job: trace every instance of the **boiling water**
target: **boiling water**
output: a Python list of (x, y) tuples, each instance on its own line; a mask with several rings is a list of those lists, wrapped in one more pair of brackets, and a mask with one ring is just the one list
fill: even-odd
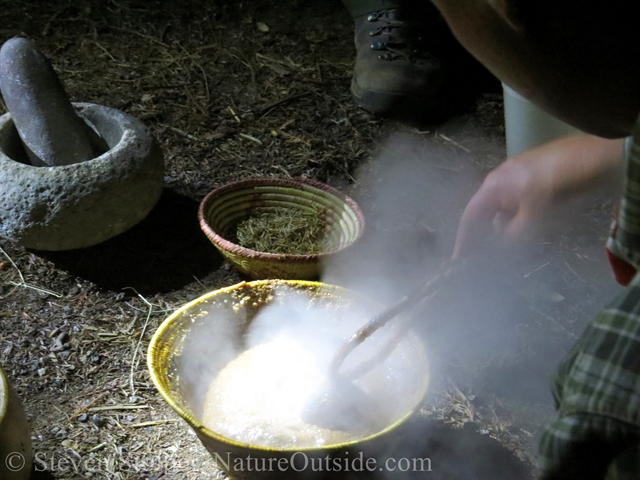
[[(357, 440), (380, 431), (404, 415), (424, 386), (425, 377), (408, 374), (414, 369), (410, 358), (400, 354), (391, 357), (389, 361), (353, 382), (366, 398), (365, 416), (371, 422), (356, 428), (331, 429), (309, 423), (303, 413), (321, 397), (317, 394), (327, 387), (325, 382), (328, 371), (328, 361), (317, 356), (314, 351), (291, 339), (281, 338), (248, 349), (226, 365), (209, 385), (204, 405), (203, 422), (209, 429), (230, 439), (249, 444), (283, 448), (310, 447), (342, 443)], [(340, 425), (354, 425), (348, 417)]]
[(280, 447), (308, 447), (347, 442), (372, 432), (351, 432), (325, 429), (302, 421), (302, 412), (306, 403), (319, 386), (318, 379), (326, 372), (312, 354), (290, 340), (282, 339), (248, 349), (222, 369), (209, 387), (204, 407), (204, 424), (213, 431), (241, 442), (257, 445)]
[[(356, 424), (352, 421), (354, 409), (331, 411), (331, 421), (310, 425), (308, 412), (316, 405), (324, 405), (321, 401), (326, 390), (329, 367), (338, 350), (351, 335), (373, 315), (370, 310), (355, 307), (351, 304), (332, 303), (313, 304), (305, 295), (278, 291), (275, 300), (252, 320), (250, 328), (242, 334), (243, 352), (236, 352), (214, 370), (202, 392), (202, 422), (211, 430), (229, 439), (248, 444), (283, 448), (314, 447), (358, 440), (380, 431), (400, 418), (422, 398), (428, 379), (423, 351), (405, 337), (386, 361), (352, 382), (355, 387), (342, 399), (357, 406), (356, 410), (364, 420)], [(218, 327), (214, 336), (199, 331), (187, 349), (196, 360), (195, 365), (185, 365), (185, 371), (197, 372), (208, 371), (208, 362), (222, 359), (221, 349), (230, 342)], [(344, 372), (372, 357), (387, 344), (394, 330), (387, 326), (377, 332), (352, 353), (344, 364)], [(202, 322), (206, 326), (216, 323)], [(223, 318), (217, 314), (213, 318)]]

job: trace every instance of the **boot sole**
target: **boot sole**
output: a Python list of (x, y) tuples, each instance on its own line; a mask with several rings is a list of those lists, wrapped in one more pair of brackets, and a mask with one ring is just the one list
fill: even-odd
[(358, 105), (372, 113), (384, 116), (408, 118), (412, 119), (426, 117), (433, 113), (436, 107), (436, 97), (427, 98), (385, 91), (365, 90), (359, 87), (355, 78), (353, 78), (351, 84), (351, 90), (352, 96)]

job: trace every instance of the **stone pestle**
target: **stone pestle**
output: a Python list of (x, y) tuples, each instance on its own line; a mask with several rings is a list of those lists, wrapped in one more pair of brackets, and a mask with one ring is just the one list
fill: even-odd
[(20, 37), (14, 37), (5, 42), (0, 50), (0, 90), (32, 164), (40, 166), (56, 166), (74, 164), (95, 158), (109, 149), (106, 143), (75, 111), (56, 73), (48, 60), (31, 41)]

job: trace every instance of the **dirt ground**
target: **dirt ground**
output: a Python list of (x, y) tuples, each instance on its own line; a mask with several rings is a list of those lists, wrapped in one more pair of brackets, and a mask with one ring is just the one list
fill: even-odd
[[(196, 215), (198, 202), (212, 189), (233, 180), (258, 176), (289, 177), (304, 176), (328, 183), (357, 197), (367, 216), (370, 236), (388, 228), (410, 240), (424, 231), (438, 236), (439, 247), (430, 251), (426, 263), (445, 259), (459, 213), (485, 173), (505, 157), (500, 85), (460, 51), (441, 27), (432, 32), (435, 53), (446, 56), (451, 74), (442, 104), (452, 108), (420, 125), (406, 125), (372, 116), (355, 105), (348, 91), (354, 56), (351, 19), (338, 1), (285, 0), (205, 1), (87, 0), (36, 2), (5, 0), (1, 4), (0, 41), (16, 35), (30, 37), (51, 60), (72, 99), (116, 107), (142, 120), (159, 140), (165, 154), (166, 188), (157, 206), (143, 222), (119, 236), (94, 247), (68, 252), (31, 251), (0, 240), (0, 362), (24, 402), (31, 428), (35, 460), (33, 479), (218, 479), (224, 477), (189, 428), (162, 401), (150, 381), (145, 360), (149, 339), (163, 319), (180, 305), (208, 291), (245, 279), (226, 263), (199, 230)], [(553, 367), (593, 314), (616, 290), (605, 266), (601, 247), (612, 204), (605, 198), (590, 205), (577, 222), (524, 258), (511, 257), (493, 268), (514, 300), (508, 313), (514, 321), (500, 331), (517, 332), (517, 349), (479, 358), (448, 360), (420, 416), (437, 433), (423, 447), (445, 463), (476, 464), (476, 478), (527, 478), (541, 428), (553, 406), (547, 387)], [(451, 199), (446, 220), (438, 215), (445, 206), (431, 202), (427, 228), (410, 215), (388, 225), (377, 224), (372, 185), (355, 180), (391, 132), (400, 132), (390, 142), (407, 137), (425, 151), (442, 153), (442, 157), (425, 156), (425, 166), (443, 177), (444, 190), (450, 178), (465, 179)], [(480, 309), (491, 315), (500, 307), (475, 279), (466, 289), (477, 289), (487, 301)], [(414, 478), (467, 478), (434, 465), (434, 472)], [(482, 470), (471, 457), (479, 453), (495, 470)], [(483, 338), (465, 338), (456, 347), (462, 352)], [(437, 457), (438, 444), (459, 445)], [(398, 265), (421, 262), (398, 257)], [(504, 377), (516, 379), (505, 388)]]

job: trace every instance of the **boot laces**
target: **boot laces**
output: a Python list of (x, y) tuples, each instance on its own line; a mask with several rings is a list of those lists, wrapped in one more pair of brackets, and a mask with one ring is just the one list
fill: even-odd
[(391, 61), (395, 60), (402, 59), (414, 62), (422, 58), (426, 58), (430, 55), (422, 47), (423, 39), (416, 31), (419, 24), (412, 24), (397, 19), (398, 9), (394, 8), (377, 11), (370, 13), (367, 17), (367, 21), (372, 22), (384, 22), (368, 32), (371, 37), (382, 37), (370, 45), (370, 49), (381, 51), (378, 59)]

